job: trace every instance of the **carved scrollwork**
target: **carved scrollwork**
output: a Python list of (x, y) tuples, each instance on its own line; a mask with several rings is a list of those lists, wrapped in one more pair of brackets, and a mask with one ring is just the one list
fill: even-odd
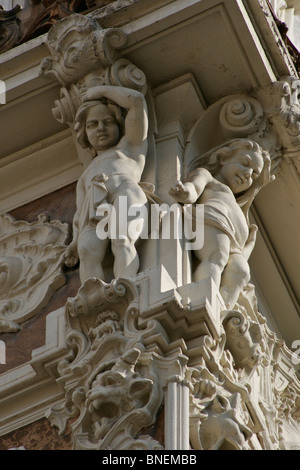
[(70, 416), (77, 419), (72, 425), (74, 438), (74, 449), (141, 449), (160, 448), (160, 444), (147, 435), (139, 435), (142, 429), (152, 424), (162, 400), (162, 389), (152, 365), (151, 354), (145, 353), (141, 341), (141, 332), (131, 325), (131, 320), (138, 310), (138, 293), (134, 285), (129, 280), (120, 280), (107, 284), (98, 279), (88, 279), (80, 289), (76, 298), (68, 300), (66, 307), (67, 323), (67, 342), (68, 352), (58, 366), (60, 384), (65, 388), (66, 398), (64, 406), (53, 407), (48, 418), (63, 431)]
[(142, 70), (137, 67), (129, 61), (125, 59), (119, 59), (114, 63), (110, 69), (110, 81), (112, 85), (118, 86), (122, 86), (135, 89), (145, 94), (147, 90), (147, 84), (146, 77)]
[(4, 11), (2, 6), (0, 4), (0, 51), (4, 52), (15, 46), (19, 41), (21, 37), (20, 21), (18, 17), (19, 12), (21, 11), (21, 7), (19, 5), (15, 6), (12, 10), (8, 11)]
[(47, 303), (54, 292), (65, 283), (65, 278), (61, 270), (63, 254), (66, 248), (66, 243), (69, 233), (68, 225), (57, 221), (48, 221), (44, 216), (40, 216), (36, 222), (30, 223), (23, 221), (17, 221), (7, 214), (0, 214), (0, 221), (0, 315), (0, 332), (7, 332), (19, 330), (19, 324), (39, 312), (43, 306)]
[(245, 96), (241, 95), (233, 98), (226, 102), (221, 109), (219, 118), (221, 126), (225, 135), (238, 137), (241, 136), (248, 136), (257, 131), (263, 120), (264, 112), (260, 103), (255, 99), (250, 96)]
[(258, 364), (262, 355), (260, 344), (262, 340), (262, 334), (259, 325), (255, 322), (248, 320), (241, 312), (233, 311), (228, 313), (223, 321), (223, 325), (226, 333), (226, 346), (230, 351), (234, 359), (236, 368), (243, 368), (247, 367), (251, 369)]
[(299, 122), (300, 110), (300, 102), (299, 98), (300, 94), (300, 79), (293, 77), (283, 77), (266, 89), (261, 89), (256, 91), (256, 95), (262, 104), (266, 115), (272, 124), (278, 136), (278, 139), (286, 155), (291, 156), (297, 155), (299, 151), (300, 141), (300, 126)]
[(48, 44), (52, 55), (44, 59), (41, 64), (41, 74), (46, 77), (54, 78), (64, 86), (75, 83), (91, 72), (96, 70), (100, 76), (103, 71), (103, 69), (114, 62), (117, 58), (117, 50), (126, 44), (126, 36), (121, 30), (112, 28), (104, 29), (95, 21), (85, 16), (78, 14), (65, 18), (55, 25), (48, 33)]
[(219, 381), (217, 377), (204, 368), (201, 370), (194, 370), (191, 377), (192, 389), (192, 399), (190, 405), (190, 434), (192, 447), (199, 450), (248, 450), (249, 446), (247, 442), (254, 432), (245, 424), (249, 420), (249, 416), (244, 404), (244, 400), (238, 390), (234, 392), (229, 390), (225, 390)]

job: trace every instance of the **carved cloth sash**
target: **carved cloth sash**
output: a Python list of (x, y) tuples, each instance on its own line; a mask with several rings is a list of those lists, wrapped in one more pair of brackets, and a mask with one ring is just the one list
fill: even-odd
[(229, 217), (228, 217), (216, 206), (212, 204), (206, 203), (204, 205), (204, 218), (205, 224), (212, 226), (217, 228), (226, 234), (230, 238), (231, 242), (231, 248), (230, 252), (231, 254), (235, 253), (243, 255), (243, 248), (245, 244), (245, 240), (239, 240), (239, 234), (236, 229)]

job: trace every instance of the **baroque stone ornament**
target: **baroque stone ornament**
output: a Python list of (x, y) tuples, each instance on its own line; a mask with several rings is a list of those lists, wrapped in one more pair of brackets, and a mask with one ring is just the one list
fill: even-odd
[(2, 6), (0, 4), (0, 51), (4, 52), (8, 50), (14, 46), (19, 42), (21, 34), (20, 29), (19, 20), (17, 16), (21, 9), (19, 5), (15, 6), (12, 10), (4, 11)]
[(53, 110), (54, 117), (60, 122), (73, 124), (76, 112), (82, 101), (82, 96), (89, 88), (100, 85), (121, 86), (137, 90), (144, 94), (147, 90), (147, 85), (144, 73), (137, 67), (129, 61), (118, 57), (118, 52), (126, 43), (127, 38), (123, 31), (117, 28), (102, 28), (97, 21), (79, 14), (75, 14), (62, 20), (52, 27), (48, 34), (47, 42), (52, 55), (42, 60), (40, 71), (41, 75), (58, 81), (62, 86), (60, 99), (56, 101)]
[(19, 324), (38, 313), (47, 303), (55, 291), (65, 283), (65, 278), (62, 272), (63, 256), (69, 234), (69, 226), (58, 221), (47, 221), (46, 216), (40, 215), (36, 222), (30, 223), (23, 221), (18, 221), (6, 214), (0, 214), (0, 221), (0, 312), (0, 332), (9, 332), (16, 331), (20, 328)]
[[(157, 269), (139, 274), (136, 278), (115, 280), (108, 284), (96, 278), (90, 279), (81, 286), (76, 297), (68, 300), (66, 307), (66, 351), (57, 364), (56, 379), (64, 394), (64, 401), (49, 411), (48, 418), (63, 433), (69, 420), (72, 428), (74, 449), (117, 450), (131, 449), (202, 450), (271, 450), (295, 448), (299, 445), (299, 399), (300, 383), (297, 378), (292, 355), (282, 342), (268, 328), (265, 320), (258, 311), (253, 287), (249, 286), (242, 291), (234, 311), (230, 312), (221, 321), (224, 304), (211, 278), (176, 288), (164, 270)], [(160, 410), (164, 411), (165, 437), (163, 442), (150, 432)]]
[[(90, 276), (107, 280), (102, 264), (110, 246), (114, 259), (112, 274), (114, 278), (133, 276), (139, 271), (139, 258), (135, 245), (139, 237), (131, 234), (130, 228), (136, 221), (131, 219), (126, 225), (124, 237), (118, 235), (125, 230), (121, 225), (119, 216), (124, 198), (129, 209), (133, 206), (148, 206), (147, 196), (139, 183), (145, 166), (148, 147), (148, 108), (146, 102), (147, 85), (145, 76), (141, 70), (127, 60), (118, 58), (118, 50), (126, 43), (126, 37), (120, 29), (103, 29), (96, 21), (82, 15), (73, 15), (62, 20), (51, 29), (48, 35), (48, 44), (52, 55), (42, 61), (41, 72), (45, 77), (54, 78), (62, 85), (60, 99), (56, 100), (53, 113), (58, 122), (68, 122), (72, 130), (80, 159), (85, 152), (85, 170), (77, 182), (77, 208), (73, 223), (73, 239), (66, 253), (66, 265), (73, 268), (79, 260), (80, 278), (83, 284)], [(116, 235), (105, 236), (95, 232), (108, 206), (118, 213), (116, 220)]]
[(60, 20), (78, 12), (87, 12), (91, 9), (100, 8), (116, 1), (117, 0), (27, 0), (23, 9), (18, 5), (6, 12), (0, 4), (0, 53), (4, 52), (16, 46), (47, 32), (50, 28)]
[[(75, 130), (79, 141), (83, 147), (90, 146), (97, 154), (78, 180), (77, 187), (77, 209), (73, 223), (73, 240), (66, 254), (66, 264), (73, 266), (80, 258), (80, 278), (82, 283), (90, 277), (105, 279), (103, 265), (109, 242), (114, 256), (113, 274), (115, 278), (135, 276), (139, 268), (139, 261), (135, 243), (138, 237), (130, 228), (135, 224), (137, 216), (122, 224), (120, 213), (134, 207), (147, 206), (147, 198), (139, 183), (144, 168), (147, 149), (147, 132), (148, 128), (147, 107), (143, 95), (137, 91), (122, 87), (99, 86), (88, 90), (83, 105), (77, 110)], [(127, 111), (123, 122), (120, 106)], [(115, 233), (112, 233), (112, 216), (115, 220)], [(114, 213), (109, 216), (103, 217), (108, 210)], [(126, 200), (126, 208), (121, 207)]]
[(279, 137), (279, 139), (283, 149), (283, 154), (290, 157), (297, 156), (299, 151), (300, 139), (299, 140), (300, 130), (300, 126), (299, 122), (300, 110), (299, 94), (300, 88), (300, 80), (295, 77), (283, 77), (266, 89), (257, 90), (256, 95), (263, 105), (267, 118), (272, 124)]
[(152, 355), (146, 352), (140, 340), (141, 333), (135, 327), (138, 311), (138, 303), (137, 290), (133, 284), (125, 280), (119, 280), (109, 285), (96, 278), (87, 281), (80, 289), (76, 298), (69, 300), (66, 306), (67, 322), (67, 343), (70, 351), (58, 366), (60, 377), (58, 381), (66, 393), (66, 400), (63, 407), (54, 407), (49, 415), (49, 419), (63, 431), (68, 418), (73, 417), (72, 425), (74, 440), (74, 449), (82, 450), (111, 449), (158, 449), (162, 446), (149, 436), (141, 434), (142, 429), (152, 425), (162, 400), (162, 389), (154, 369)]
[(212, 277), (223, 298), (228, 309), (232, 309), (236, 302), (242, 289), (250, 279), (249, 268), (247, 262), (254, 246), (257, 227), (249, 224), (248, 212), (253, 201), (259, 190), (272, 179), (270, 172), (271, 161), (269, 156), (256, 142), (245, 139), (236, 139), (227, 142), (205, 154), (192, 162), (190, 172), (184, 182), (180, 181), (170, 189), (170, 193), (177, 202), (184, 204), (204, 204), (204, 242), (202, 248), (193, 251), (199, 263), (194, 272), (194, 281), (202, 280), (208, 277)]
[(83, 78), (89, 73), (98, 73), (99, 79), (104, 69), (115, 61), (117, 57), (117, 49), (122, 47), (126, 41), (126, 37), (121, 30), (112, 28), (104, 29), (94, 20), (82, 15), (75, 14), (62, 20), (49, 31), (48, 36), (48, 44), (52, 55), (42, 61), (41, 68), (42, 74), (46, 76), (53, 76), (63, 85), (74, 83)]

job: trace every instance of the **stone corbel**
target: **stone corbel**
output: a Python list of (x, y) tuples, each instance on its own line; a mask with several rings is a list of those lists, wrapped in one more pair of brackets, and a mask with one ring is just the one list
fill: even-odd
[(261, 102), (264, 108), (265, 114), (273, 126), (278, 136), (279, 142), (282, 148), (284, 157), (295, 157), (299, 154), (300, 140), (300, 104), (299, 100), (300, 86), (300, 79), (288, 76), (282, 78), (268, 87), (256, 91), (255, 95)]
[(47, 40), (51, 55), (43, 60), (41, 64), (41, 74), (46, 77), (55, 78), (63, 87), (77, 82), (92, 73), (97, 74), (98, 79), (102, 78), (108, 65), (112, 65), (117, 58), (117, 49), (121, 48), (126, 42), (126, 37), (121, 30), (112, 28), (104, 29), (95, 21), (86, 16), (78, 14), (74, 14), (71, 16), (63, 19), (53, 26), (49, 32)]
[(273, 134), (269, 124), (263, 104), (259, 97), (252, 94), (237, 94), (224, 97), (217, 102), (208, 107), (200, 116), (190, 131), (187, 140), (187, 144), (184, 157), (185, 163), (185, 177), (187, 176), (188, 170), (194, 159), (206, 153), (210, 150), (232, 139), (245, 138), (255, 141), (271, 154), (271, 158), (276, 156), (277, 140), (277, 136)]
[(62, 406), (54, 407), (49, 414), (49, 419), (63, 432), (68, 419), (73, 418), (73, 439), (74, 449), (156, 449), (161, 447), (158, 442), (141, 432), (153, 423), (162, 401), (162, 388), (159, 382), (156, 371), (153, 367), (153, 354), (146, 352), (141, 341), (142, 332), (137, 328), (138, 300), (138, 291), (132, 282), (125, 280), (118, 280), (108, 285), (97, 279), (90, 279), (80, 289), (76, 298), (69, 300), (66, 306), (67, 334), (66, 340), (68, 351), (58, 366), (59, 377), (57, 381), (65, 392), (65, 401)]
[(119, 279), (108, 284), (98, 279), (90, 279), (81, 286), (76, 297), (67, 301), (66, 308), (66, 351), (57, 365), (57, 383), (63, 391), (65, 398), (62, 404), (53, 407), (47, 417), (63, 433), (68, 420), (72, 419), (73, 443), (75, 449), (160, 449), (162, 445), (144, 431), (155, 422), (159, 410), (163, 405), (165, 412), (165, 447), (169, 450), (189, 450), (189, 406), (191, 386), (190, 364), (196, 365), (208, 359), (209, 367), (215, 367), (214, 355), (218, 363), (225, 344), (219, 344), (220, 333), (218, 329), (221, 301), (213, 287), (206, 283), (174, 289), (175, 285), (163, 270), (159, 273), (156, 268), (133, 279)]

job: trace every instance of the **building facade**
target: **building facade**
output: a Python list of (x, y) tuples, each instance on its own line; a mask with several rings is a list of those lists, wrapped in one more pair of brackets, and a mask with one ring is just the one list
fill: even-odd
[(0, 120), (1, 126), (0, 191), (0, 449), (53, 450), (300, 450), (300, 294), (299, 271), (300, 159), (299, 0), (161, 0), (31, 1), (17, 2), (6, 1), (0, 11)]

